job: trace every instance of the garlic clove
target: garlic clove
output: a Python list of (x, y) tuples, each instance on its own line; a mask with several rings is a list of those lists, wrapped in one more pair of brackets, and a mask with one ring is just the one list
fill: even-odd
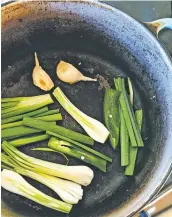
[(32, 76), (34, 85), (45, 91), (47, 91), (51, 90), (54, 86), (54, 84), (50, 77), (42, 68), (39, 64), (39, 62), (36, 52), (35, 53), (35, 66), (33, 70)]
[(63, 81), (64, 82), (72, 84), (77, 82), (80, 81), (97, 81), (97, 79), (93, 79), (85, 76), (77, 69), (71, 64), (68, 63), (64, 61), (60, 61), (60, 62), (57, 66), (56, 72), (59, 79)]

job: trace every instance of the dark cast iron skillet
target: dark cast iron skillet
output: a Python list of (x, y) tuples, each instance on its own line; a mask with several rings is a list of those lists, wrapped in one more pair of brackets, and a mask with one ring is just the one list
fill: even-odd
[[(55, 82), (55, 86), (60, 86), (64, 92), (78, 108), (89, 115), (103, 122), (103, 100), (105, 88), (109, 85), (113, 87), (113, 78), (119, 75), (130, 77), (135, 88), (135, 108), (143, 107), (144, 117), (143, 135), (145, 146), (138, 155), (134, 177), (126, 177), (120, 163), (120, 155), (119, 148), (114, 152), (107, 140), (106, 144), (95, 144), (94, 148), (114, 158), (113, 163), (108, 165), (108, 171), (104, 173), (94, 169), (95, 177), (91, 185), (84, 189), (84, 198), (78, 205), (74, 206), (70, 215), (66, 215), (49, 209), (2, 189), (2, 198), (13, 210), (18, 216), (37, 217), (60, 217), (64, 216), (77, 217), (88, 217), (109, 216), (122, 217), (131, 216), (143, 207), (158, 191), (170, 173), (172, 162), (172, 63), (167, 53), (150, 32), (138, 22), (122, 12), (109, 6), (96, 2), (75, 0), (77, 1), (31, 1), (19, 3), (12, 3), (2, 7), (2, 97), (30, 96), (44, 93), (33, 85), (31, 76), (34, 65), (34, 51), (37, 51), (42, 67), (48, 72)], [(74, 65), (86, 75), (92, 77), (99, 76), (99, 82), (91, 83), (82, 82), (72, 85), (65, 84), (57, 79), (55, 71), (57, 63), (61, 60), (68, 61)], [(57, 154), (33, 152), (30, 148), (40, 146), (46, 146), (46, 142), (24, 147), (20, 149), (29, 155), (59, 163), (64, 161)], [(83, 132), (76, 122), (61, 108), (64, 119), (61, 125)], [(57, 198), (56, 194), (37, 182), (27, 179), (32, 184), (46, 193)], [(81, 162), (71, 159), (69, 165), (82, 164)], [(56, 102), (55, 107), (60, 107)]]

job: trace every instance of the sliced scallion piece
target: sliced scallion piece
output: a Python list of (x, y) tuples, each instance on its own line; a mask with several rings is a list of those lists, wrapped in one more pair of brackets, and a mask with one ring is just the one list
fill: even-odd
[(86, 186), (90, 184), (94, 176), (93, 172), (89, 167), (85, 166), (69, 166), (58, 164), (53, 163), (31, 157), (21, 152), (14, 147), (10, 145), (7, 141), (3, 141), (2, 146), (2, 148), (6, 154), (7, 154), (16, 162), (24, 168), (25, 168), (34, 172), (44, 173), (45, 174), (59, 177), (73, 181), (79, 184), (84, 185)]
[(38, 135), (23, 137), (17, 139), (11, 140), (8, 141), (9, 144), (15, 147), (19, 147), (24, 145), (31, 144), (37, 142), (38, 142), (49, 139), (50, 136), (46, 134), (41, 134), (43, 135)]
[(46, 134), (50, 135), (54, 137), (56, 137), (63, 140), (73, 144), (93, 154), (109, 162), (112, 162), (112, 159), (105, 155), (97, 151), (82, 144), (73, 140), (63, 136), (56, 133), (50, 132), (51, 131), (46, 131)]
[(106, 167), (107, 161), (101, 158), (96, 156), (93, 154), (88, 152), (83, 149), (78, 147), (78, 146), (73, 145), (73, 144), (63, 140), (58, 140), (57, 138), (53, 137), (51, 137), (48, 143), (48, 147), (68, 155), (76, 158), (82, 161), (92, 165), (100, 169), (101, 171), (106, 172)]
[(1, 108), (3, 109), (15, 106), (20, 102), (8, 102), (6, 103), (1, 103)]
[(53, 94), (58, 101), (67, 112), (80, 124), (90, 137), (97, 141), (101, 143), (104, 143), (108, 137), (109, 136), (109, 132), (105, 126), (100, 122), (92, 118), (80, 111), (77, 107), (72, 104), (59, 87), (58, 87), (54, 90)]
[[(134, 171), (136, 160), (138, 149), (138, 147), (132, 147), (130, 144), (129, 155), (129, 159), (130, 161), (128, 166), (126, 166), (125, 171), (125, 175), (130, 176), (132, 176), (134, 173)], [(142, 109), (141, 110), (137, 110), (135, 113), (136, 119), (140, 130), (141, 132), (142, 122), (143, 113)]]
[(86, 144), (93, 145), (94, 142), (93, 139), (87, 136), (68, 129), (60, 126), (55, 126), (51, 124), (47, 124), (47, 122), (40, 120), (35, 119), (33, 118), (25, 117), (23, 120), (23, 125), (26, 126), (35, 128), (39, 130), (47, 131), (51, 131), (52, 132), (57, 133), (66, 137), (72, 139), (76, 141), (82, 142)]
[(68, 213), (71, 211), (72, 205), (66, 203), (59, 200), (53, 198), (45, 194), (34, 187), (27, 182), (22, 176), (17, 173), (16, 172), (5, 169), (1, 172), (1, 184), (3, 188), (13, 193), (20, 195), (36, 202), (42, 205), (61, 212)]
[(38, 115), (43, 114), (48, 111), (48, 107), (45, 107), (38, 109), (30, 112), (15, 116), (8, 118), (3, 119), (1, 120), (1, 124), (4, 124), (13, 122), (21, 120), (26, 116), (29, 117), (37, 116)]
[(25, 113), (38, 109), (47, 105), (53, 103), (53, 101), (50, 95), (48, 94), (44, 95), (37, 96), (31, 97), (30, 97), (27, 99), (20, 101), (20, 103), (13, 107), (5, 109), (3, 109), (2, 114), (2, 119), (7, 118), (21, 114)]
[(59, 109), (54, 109), (47, 111), (43, 113), (37, 115), (34, 117), (48, 116), (49, 115), (58, 114), (59, 113)]
[(41, 173), (36, 173), (27, 169), (23, 168), (19, 165), (12, 165), (9, 163), (9, 159), (10, 157), (6, 155), (5, 154), (1, 160), (3, 168), (11, 170), (16, 172), (22, 175), (26, 176), (35, 180), (50, 188), (51, 189), (59, 195), (61, 199), (67, 203), (72, 204), (77, 204), (82, 198), (83, 194), (83, 190), (81, 186), (79, 184), (66, 180), (51, 176)]
[(66, 165), (68, 165), (69, 160), (66, 156), (66, 155), (61, 152), (58, 151), (50, 148), (34, 148), (30, 150), (36, 151), (40, 151), (53, 152), (57, 153), (63, 156), (67, 162)]
[[(60, 113), (58, 114), (50, 115), (38, 117), (33, 117), (36, 119), (45, 121), (49, 122), (62, 120), (62, 117)], [(21, 126), (23, 125), (22, 121), (19, 121), (15, 122), (4, 124), (1, 125), (1, 129), (4, 129), (14, 127)]]
[(121, 109), (120, 114), (120, 121), (121, 119), (120, 128), (120, 140), (121, 156), (121, 166), (125, 166), (129, 164), (129, 140), (128, 133), (126, 125), (123, 114), (123, 112)]

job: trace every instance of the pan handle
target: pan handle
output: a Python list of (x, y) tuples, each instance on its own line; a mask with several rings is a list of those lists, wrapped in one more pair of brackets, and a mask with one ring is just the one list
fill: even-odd
[(157, 36), (158, 39), (158, 35), (161, 30), (166, 29), (171, 29), (172, 31), (172, 18), (161, 18), (163, 19), (154, 20), (156, 21), (146, 22), (141, 22), (144, 24)]

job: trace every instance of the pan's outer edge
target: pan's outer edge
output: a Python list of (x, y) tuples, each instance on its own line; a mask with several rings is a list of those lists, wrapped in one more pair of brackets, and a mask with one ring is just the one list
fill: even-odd
[[(169, 176), (171, 172), (172, 168), (172, 152), (169, 157), (169, 164), (165, 166), (164, 174), (158, 175), (160, 176), (156, 179), (156, 183), (155, 181), (147, 184), (147, 187), (145, 187), (145, 194), (139, 197), (135, 198), (133, 198), (127, 203), (122, 207), (121, 207), (113, 212), (110, 213), (104, 216), (109, 217), (114, 217), (114, 215), (119, 217), (132, 216), (138, 212), (141, 208), (145, 206), (146, 203), (152, 199), (152, 197), (156, 195), (159, 191)], [(141, 24), (137, 21), (121, 11), (110, 6), (99, 2), (88, 0), (70, 0), (70, 2), (81, 3), (86, 3), (94, 5), (97, 7), (101, 7), (112, 11), (120, 14), (131, 20), (134, 23), (146, 33), (156, 45), (160, 52), (164, 61), (168, 66), (168, 67), (172, 69), (172, 60), (171, 60), (169, 55), (168, 54), (162, 46), (150, 31), (148, 30)], [(24, 1), (20, 2), (14, 2), (6, 5), (2, 7), (2, 12), (4, 12), (12, 6), (17, 6), (17, 7), (21, 4), (23, 4), (28, 1)], [(7, 23), (3, 18), (2, 16), (2, 29)], [(64, 0), (59, 1), (52, 1), (54, 2), (69, 2)], [(133, 203), (130, 206), (129, 203)], [(152, 189), (150, 188), (153, 187)]]

